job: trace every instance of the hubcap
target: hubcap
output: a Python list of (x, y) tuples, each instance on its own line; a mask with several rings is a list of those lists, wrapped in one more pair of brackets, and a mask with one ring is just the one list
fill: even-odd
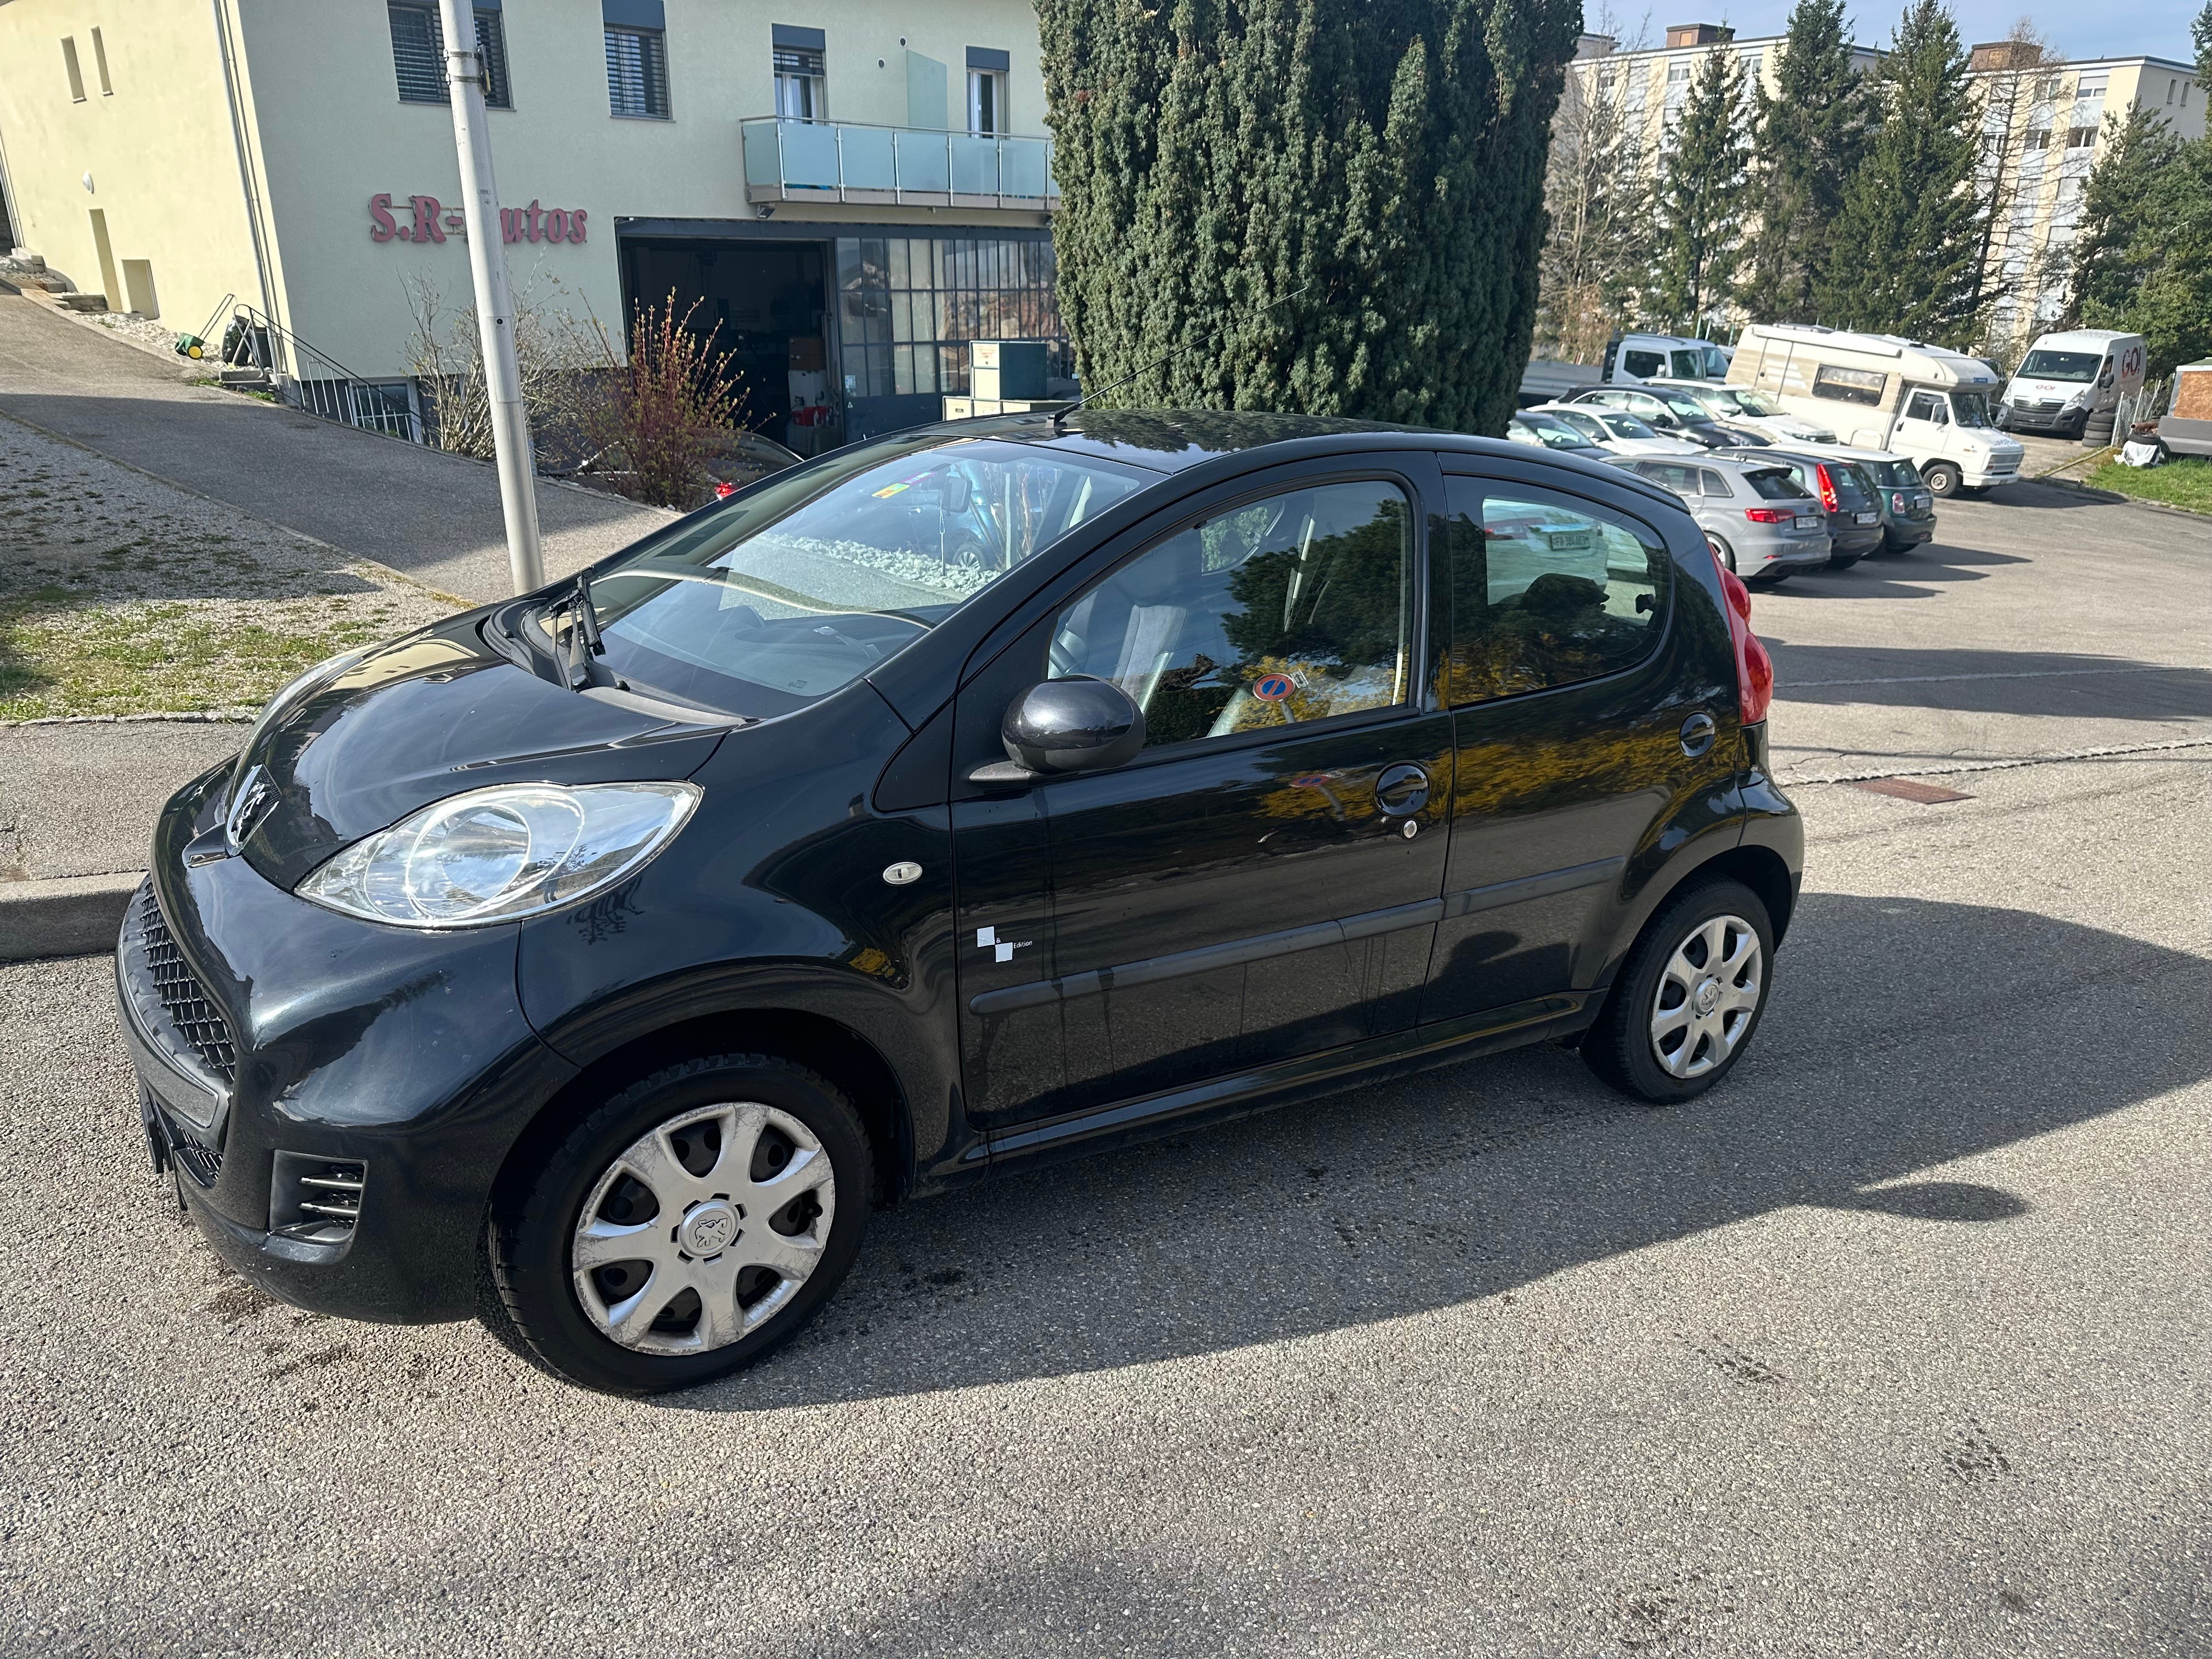
[(759, 1103), (728, 1103), (693, 1109), (652, 1129), (614, 1158), (582, 1205), (571, 1245), (572, 1279), (581, 1309), (602, 1333), (623, 1347), (658, 1355), (692, 1354), (726, 1346), (756, 1330), (787, 1307), (819, 1261), (835, 1217), (836, 1182), (830, 1157), (812, 1132), (792, 1115)]
[(1674, 1077), (1687, 1079), (1704, 1075), (1725, 1062), (1745, 1033), (1759, 1006), (1763, 987), (1761, 950), (1757, 933), (1741, 918), (1728, 915), (1702, 921), (1684, 938), (1671, 954), (1660, 980), (1650, 1020), (1652, 1050), (1662, 1066)]

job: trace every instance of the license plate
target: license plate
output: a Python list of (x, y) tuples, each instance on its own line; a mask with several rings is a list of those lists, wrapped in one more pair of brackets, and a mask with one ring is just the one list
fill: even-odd
[(1855, 522), (1860, 526), (1867, 526), (1877, 523), (1879, 515), (1874, 512), (1861, 512), (1855, 514)]
[(1820, 517), (1813, 515), (1797, 515), (1795, 520), (1795, 526), (1801, 530), (1816, 529), (1822, 526), (1823, 521)]
[(1932, 494), (1918, 494), (1914, 498), (1915, 508), (1923, 511), (1932, 509), (1933, 501)]

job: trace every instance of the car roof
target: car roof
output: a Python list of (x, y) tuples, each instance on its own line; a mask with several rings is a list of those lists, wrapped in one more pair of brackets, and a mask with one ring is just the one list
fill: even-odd
[(1631, 463), (1634, 466), (1673, 465), (1692, 467), (1709, 466), (1739, 476), (1759, 471), (1787, 471), (1773, 463), (1758, 460), (1741, 452), (1704, 451), (1694, 456), (1647, 455), (1632, 458)]
[(1626, 471), (1599, 445), (1586, 446), (1594, 459), (1556, 448), (1416, 425), (1261, 411), (1087, 408), (1067, 412), (1057, 426), (1049, 413), (1024, 413), (927, 423), (893, 435), (906, 439), (935, 436), (946, 442), (984, 438), (1058, 448), (1170, 475), (1225, 456), (1318, 439), (1373, 436), (1385, 441), (1378, 446), (1526, 461), (1533, 455), (1548, 455), (1555, 465), (1623, 482), (1632, 490), (1679, 506), (1672, 492)]

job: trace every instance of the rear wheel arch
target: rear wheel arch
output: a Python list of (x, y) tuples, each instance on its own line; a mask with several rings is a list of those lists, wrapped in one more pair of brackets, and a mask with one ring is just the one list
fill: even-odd
[(1723, 848), (1671, 873), (1671, 878), (1651, 884), (1639, 896), (1628, 925), (1613, 940), (1603, 973), (1595, 986), (1599, 994), (1610, 989), (1623, 963), (1627, 960), (1656, 915), (1677, 895), (1698, 882), (1719, 878), (1734, 879), (1751, 889), (1766, 907), (1777, 944), (1782, 940), (1794, 908), (1796, 893), (1789, 866), (1780, 855), (1769, 848), (1753, 844)]
[(493, 1186), (496, 1194), (531, 1173), (582, 1118), (638, 1078), (690, 1059), (738, 1052), (771, 1054), (816, 1072), (845, 1094), (860, 1115), (870, 1142), (876, 1177), (875, 1205), (885, 1206), (902, 1197), (913, 1159), (913, 1135), (906, 1092), (896, 1071), (873, 1042), (842, 1023), (817, 1013), (780, 1007), (743, 1007), (684, 1019), (638, 1036), (592, 1060), (539, 1108), (510, 1147)]

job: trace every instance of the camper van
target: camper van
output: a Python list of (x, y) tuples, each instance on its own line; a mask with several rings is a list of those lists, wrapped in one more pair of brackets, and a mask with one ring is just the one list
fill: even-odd
[(1729, 377), (1728, 349), (1712, 341), (1692, 337), (1646, 334), (1627, 334), (1607, 343), (1600, 377), (1609, 385), (1634, 386), (1661, 378), (1719, 382)]
[(1929, 491), (1941, 497), (2004, 483), (2017, 476), (2025, 453), (2019, 442), (1997, 430), (1991, 405), (2002, 383), (1988, 364), (1962, 354), (1893, 336), (1852, 332), (1812, 325), (1751, 325), (1743, 331), (1731, 363), (1727, 383), (1765, 391), (1790, 412), (1833, 428), (1845, 446), (1894, 452), (1914, 459)]
[(2121, 398), (2141, 391), (2146, 361), (2145, 341), (2138, 335), (2099, 329), (2049, 333), (2038, 337), (2007, 386), (1996, 418), (2005, 430), (2046, 432), (2080, 440), (2092, 428), (2108, 434)]

